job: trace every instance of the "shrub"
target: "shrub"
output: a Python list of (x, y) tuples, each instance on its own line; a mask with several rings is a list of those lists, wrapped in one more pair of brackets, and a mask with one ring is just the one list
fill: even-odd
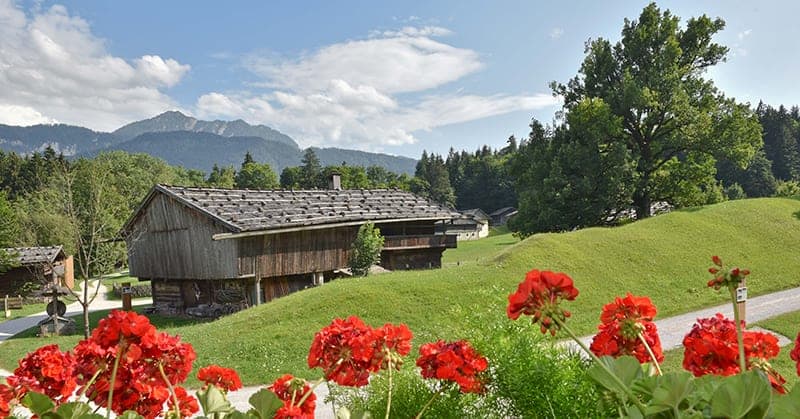
[(724, 193), (728, 200), (734, 200), (743, 199), (747, 197), (747, 196), (742, 186), (737, 183), (734, 183), (729, 186), (724, 188)]
[(796, 181), (778, 181), (776, 189), (775, 195), (779, 197), (796, 197), (800, 196), (800, 183)]
[(351, 253), (349, 265), (354, 275), (359, 276), (367, 276), (371, 266), (380, 262), (380, 253), (384, 243), (384, 239), (381, 235), (379, 229), (375, 227), (373, 223), (367, 222), (360, 227), (355, 240), (351, 248)]

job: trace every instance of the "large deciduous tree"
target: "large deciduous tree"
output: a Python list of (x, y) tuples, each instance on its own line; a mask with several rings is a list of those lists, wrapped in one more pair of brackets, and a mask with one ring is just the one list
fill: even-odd
[(621, 38), (616, 44), (601, 38), (587, 43), (586, 56), (577, 75), (565, 85), (553, 83), (553, 91), (564, 98), (564, 114), (569, 114), (586, 99), (599, 99), (606, 103), (614, 115), (620, 118), (621, 136), (612, 140), (625, 145), (635, 168), (633, 203), (639, 217), (649, 217), (652, 202), (659, 200), (682, 203), (698, 203), (695, 197), (704, 189), (717, 186), (713, 178), (715, 159), (723, 157), (744, 168), (761, 144), (760, 127), (752, 109), (720, 93), (711, 81), (704, 78), (706, 70), (724, 60), (729, 49), (711, 41), (713, 35), (724, 28), (724, 21), (703, 16), (689, 19), (684, 28), (679, 25), (679, 18), (651, 3), (642, 12), (637, 21), (625, 20)]

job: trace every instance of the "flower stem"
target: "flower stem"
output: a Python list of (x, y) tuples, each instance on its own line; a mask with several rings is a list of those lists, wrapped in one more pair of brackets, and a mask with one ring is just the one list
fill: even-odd
[(654, 353), (641, 332), (639, 332), (638, 337), (645, 347), (654, 365), (659, 376), (663, 375), (662, 371)]
[(743, 333), (740, 318), (739, 308), (736, 299), (736, 290), (733, 286), (729, 288), (733, 307), (734, 319), (736, 328), (738, 349), (739, 355), (739, 359), (740, 373), (744, 373), (746, 370), (746, 362), (744, 350)]
[(107, 369), (104, 368), (100, 368), (95, 372), (91, 378), (87, 383), (82, 389), (80, 393), (78, 395), (79, 398), (84, 396), (89, 387), (94, 384), (94, 383), (99, 375)]
[(295, 406), (302, 406), (303, 404), (311, 394), (313, 394), (315, 389), (321, 384), (326, 381), (323, 379), (321, 379), (317, 381), (309, 388), (309, 391), (304, 394), (299, 401)]
[(166, 375), (162, 365), (160, 362), (158, 365), (160, 373), (161, 373), (162, 377), (166, 383), (171, 394), (175, 405), (175, 412), (178, 418), (181, 417), (180, 413), (180, 409), (179, 400), (172, 384)]
[(444, 387), (440, 385), (440, 387), (434, 394), (431, 398), (423, 407), (420, 412), (416, 415), (414, 419), (420, 419), (425, 411), (431, 406), (434, 401), (441, 393)]
[(385, 419), (389, 419), (390, 415), (391, 406), (392, 398), (392, 377), (393, 363), (390, 356), (388, 362), (388, 392)]
[(108, 395), (107, 399), (106, 414), (106, 419), (110, 419), (110, 416), (112, 408), (112, 403), (116, 377), (122, 353), (122, 347), (118, 345), (118, 348), (111, 374), (110, 386)]
[(606, 364), (601, 361), (574, 333), (562, 320), (557, 317), (553, 317), (553, 320), (559, 325), (560, 329), (565, 331), (594, 361), (598, 365), (605, 370), (620, 388), (624, 390), (629, 399), (634, 403), (643, 416), (644, 416), (646, 408), (638, 398), (633, 393), (630, 388), (621, 381), (618, 376), (611, 371)]

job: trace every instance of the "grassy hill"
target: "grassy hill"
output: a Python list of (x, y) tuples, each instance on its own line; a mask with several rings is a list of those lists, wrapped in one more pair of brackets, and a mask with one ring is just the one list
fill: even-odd
[[(406, 322), (415, 334), (415, 346), (435, 339), (474, 336), (497, 321), (504, 321), (507, 296), (531, 268), (564, 271), (573, 277), (581, 295), (568, 307), (574, 312), (570, 323), (578, 333), (587, 334), (594, 332), (602, 305), (627, 291), (640, 295), (650, 295), (659, 310), (659, 318), (726, 301), (724, 296), (706, 287), (711, 255), (719, 255), (727, 262), (750, 268), (749, 291), (751, 296), (800, 285), (800, 200), (771, 198), (735, 201), (694, 209), (682, 210), (616, 228), (594, 228), (559, 234), (540, 234), (510, 246), (497, 246), (505, 249), (493, 258), (483, 258), (477, 263), (451, 265), (439, 270), (399, 272), (365, 278), (337, 280), (322, 287), (309, 289), (210, 323), (171, 327), (166, 330), (181, 335), (193, 344), (199, 356), (196, 366), (216, 363), (239, 370), (245, 383), (262, 383), (284, 372), (292, 372), (298, 375), (318, 376), (306, 368), (305, 361), (313, 334), (335, 317), (357, 315), (374, 326), (389, 322)], [(11, 353), (23, 354), (29, 339), (13, 339), (0, 346), (0, 363)], [(478, 315), (493, 320), (480, 323), (463, 321)], [(457, 255), (449, 254), (448, 260), (458, 260)]]

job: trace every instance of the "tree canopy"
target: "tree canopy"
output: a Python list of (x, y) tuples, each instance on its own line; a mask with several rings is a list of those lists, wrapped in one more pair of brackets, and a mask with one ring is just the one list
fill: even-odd
[(723, 157), (744, 168), (761, 144), (760, 127), (754, 113), (749, 107), (723, 95), (705, 75), (707, 69), (725, 60), (728, 48), (711, 41), (712, 37), (725, 27), (725, 21), (704, 16), (689, 19), (684, 27), (680, 26), (678, 17), (660, 9), (653, 3), (644, 8), (637, 20), (625, 20), (620, 40), (614, 44), (602, 38), (589, 42), (578, 75), (566, 84), (552, 83), (553, 91), (564, 98), (563, 115), (571, 114), (585, 99), (600, 100), (611, 109), (611, 116), (620, 120), (620, 135), (609, 136), (609, 144), (600, 144), (601, 148), (619, 143), (624, 145), (629, 153), (628, 159), (635, 166), (632, 201), (639, 217), (649, 216), (652, 202), (661, 200), (682, 204), (698, 204), (708, 189), (716, 188), (714, 164), (717, 158)]

